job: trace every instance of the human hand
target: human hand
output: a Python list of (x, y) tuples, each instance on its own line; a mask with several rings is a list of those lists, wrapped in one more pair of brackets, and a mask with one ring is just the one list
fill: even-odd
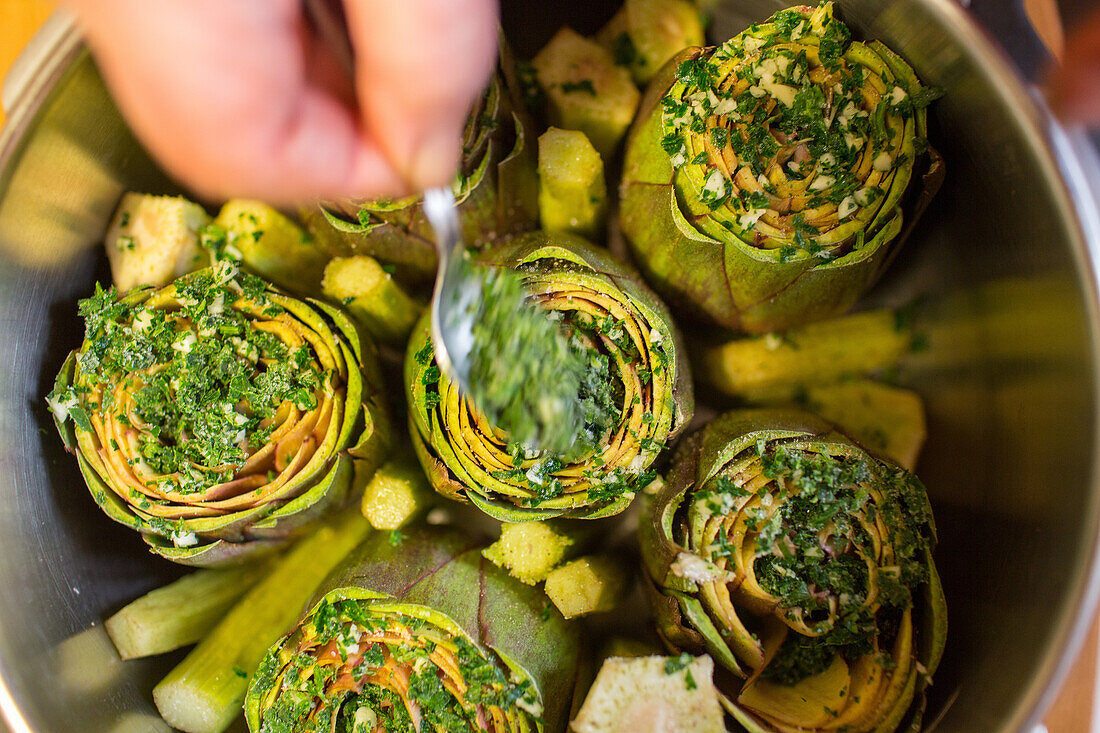
[(1090, 17), (1086, 23), (1069, 37), (1062, 62), (1052, 72), (1048, 81), (1048, 98), (1054, 112), (1066, 122), (1100, 123), (1100, 11)]
[(343, 0), (356, 59), (355, 81), (308, 27), (300, 0), (70, 0), (118, 104), (140, 138), (171, 174), (200, 194), (214, 198), (253, 197), (283, 204), (313, 198), (394, 196), (449, 182), (459, 162), (462, 127), (470, 106), (486, 85), (496, 58), (497, 6), (495, 0)]

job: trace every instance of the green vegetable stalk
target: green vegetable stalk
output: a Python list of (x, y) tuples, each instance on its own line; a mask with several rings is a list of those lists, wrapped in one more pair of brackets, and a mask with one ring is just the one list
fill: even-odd
[(239, 717), (248, 685), (268, 647), (292, 627), (301, 610), (323, 581), (371, 531), (369, 522), (356, 511), (350, 510), (336, 516), (333, 521), (302, 540), (274, 563), (270, 573), (250, 591), (224, 618), (153, 690), (154, 701), (165, 722), (187, 733), (220, 733)]
[(889, 458), (907, 470), (914, 470), (927, 434), (924, 406), (920, 396), (912, 391), (865, 379), (858, 379), (808, 387), (805, 392), (802, 407), (834, 424), (843, 432), (869, 451)]
[(248, 691), (245, 714), (252, 733), (326, 733), (333, 730), (555, 731), (564, 728), (577, 661), (579, 638), (556, 612), (546, 610), (546, 599), (535, 589), (519, 583), (482, 557), (480, 544), (453, 530), (421, 527), (395, 543), (383, 533), (375, 533), (321, 587), (318, 599), (295, 629), (270, 649)]
[(534, 585), (545, 580), (550, 573), (564, 561), (589, 549), (599, 535), (600, 528), (592, 523), (572, 522), (568, 520), (550, 520), (537, 522), (502, 523), (500, 530), (500, 538), (484, 550), (483, 555), (496, 565), (507, 570), (511, 576), (529, 585)]
[(373, 472), (356, 472), (355, 485), (362, 488), (361, 512), (376, 530), (397, 530), (417, 519), (437, 503), (438, 497), (429, 484), (419, 463), (410, 449), (404, 447)]
[(898, 367), (909, 353), (917, 349), (923, 339), (922, 332), (914, 329), (906, 312), (883, 309), (861, 312), (806, 324), (780, 333), (739, 337), (722, 343), (705, 346), (699, 350), (700, 376), (711, 386), (733, 397), (756, 401), (783, 399), (796, 395), (812, 385), (822, 385), (869, 374), (887, 372)]
[[(651, 480), (650, 465), (690, 419), (694, 405), (688, 366), (669, 313), (636, 274), (604, 252), (575, 236), (531, 233), (479, 256), (478, 263), (514, 269), (521, 275), (530, 301), (545, 309), (589, 365), (575, 399), (585, 418), (583, 431), (570, 455), (544, 453), (516, 442), (485, 418), (435, 364), (426, 318), (413, 330), (405, 365), (405, 381), (410, 410), (410, 430), (417, 453), (434, 488), (445, 496), (470, 502), (495, 518), (515, 522), (555, 517), (596, 518), (620, 513), (630, 502), (635, 492)], [(499, 364), (504, 373), (516, 365)], [(511, 381), (506, 372), (501, 383)]]
[[(462, 141), (463, 154), (459, 172), (452, 186), (460, 214), (463, 240), (469, 246), (482, 247), (501, 237), (537, 228), (538, 216), (538, 189), (534, 133), (518, 96), (520, 88), (511, 54), (502, 38), (500, 60), (496, 74), (467, 119)], [(406, 284), (424, 283), (434, 277), (437, 264), (434, 234), (422, 211), (420, 195), (393, 200), (352, 200), (330, 201), (302, 209), (300, 215), (320, 246), (337, 256), (366, 254), (395, 267), (395, 278)]]
[(684, 48), (702, 45), (705, 41), (703, 19), (699, 9), (686, 0), (624, 0), (623, 5), (596, 36), (596, 40), (613, 54), (617, 65), (628, 67), (635, 81), (640, 85), (646, 85), (668, 61)]
[(597, 240), (606, 226), (607, 204), (607, 189), (602, 159), (584, 133), (578, 130), (567, 130), (551, 127), (538, 138), (538, 171), (540, 184), (539, 203), (543, 231), (558, 232), (571, 232)]
[(628, 138), (621, 191), (621, 226), (638, 262), (658, 290), (691, 313), (724, 326), (757, 333), (844, 313), (883, 271), (943, 179), (940, 156), (928, 146), (925, 108), (938, 92), (922, 85), (908, 64), (880, 42), (854, 42), (828, 2), (815, 7), (794, 7), (750, 28), (716, 48), (689, 48), (679, 54), (653, 79)]
[(545, 592), (565, 618), (570, 619), (594, 613), (612, 611), (621, 606), (629, 593), (632, 579), (631, 567), (614, 555), (588, 555), (568, 562), (550, 571), (546, 578)]
[(164, 653), (200, 641), (212, 630), (238, 600), (271, 569), (268, 563), (258, 562), (226, 568), (199, 569), (170, 584), (153, 590), (129, 604), (106, 620), (104, 626), (122, 659), (131, 659)]
[(212, 225), (201, 230), (201, 245), (210, 253), (212, 261), (228, 258), (232, 261), (242, 263), (247, 270), (280, 287), (298, 295), (317, 296), (321, 295), (321, 281), (329, 256), (314, 245), (311, 237), (295, 222), (273, 207), (260, 201), (233, 199), (223, 205)]
[(593, 40), (584, 37), (568, 27), (562, 27), (532, 60), (535, 79), (545, 103), (545, 113), (550, 124), (558, 128), (582, 132), (594, 147), (603, 161), (612, 160), (635, 114), (641, 96), (627, 69), (616, 65), (614, 54)]
[(728, 413), (712, 422), (683, 445), (663, 490), (652, 498), (640, 527), (642, 548), (661, 636), (673, 647), (694, 653), (707, 652), (738, 679), (737, 684), (721, 686), (729, 712), (750, 731), (826, 730), (891, 731), (919, 719), (922, 695), (941, 658), (946, 631), (944, 598), (932, 556), (936, 531), (924, 486), (903, 468), (871, 456), (822, 420), (794, 410), (764, 409)]
[(140, 532), (154, 553), (183, 564), (205, 566), (227, 565), (279, 546), (301, 534), (311, 524), (347, 503), (354, 459), (375, 466), (389, 444), (389, 426), (382, 403), (376, 356), (346, 314), (324, 303), (291, 298), (227, 262), (183, 277), (163, 289), (139, 288), (122, 297), (101, 289), (79, 306), (86, 323), (86, 342), (66, 360), (48, 401), (67, 448), (74, 453), (94, 500), (109, 517)]
[(410, 296), (375, 259), (364, 254), (350, 257), (335, 257), (325, 266), (322, 284), (322, 293), (334, 302), (342, 304), (348, 311), (377, 341), (402, 345), (425, 306), (421, 301)]

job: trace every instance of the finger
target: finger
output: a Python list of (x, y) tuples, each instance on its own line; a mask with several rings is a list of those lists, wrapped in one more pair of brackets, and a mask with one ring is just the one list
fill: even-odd
[(1063, 62), (1054, 70), (1048, 85), (1048, 98), (1054, 112), (1066, 122), (1100, 123), (1100, 13), (1096, 13), (1082, 27), (1068, 39)]
[(326, 91), (350, 109), (357, 110), (357, 103), (352, 71), (324, 42), (312, 33), (305, 32), (303, 42), (306, 52), (306, 72), (307, 84)]
[(344, 0), (356, 59), (356, 83), (365, 129), (415, 190), (450, 182), (459, 164), (462, 130), (473, 101), (483, 92), (495, 64), (498, 20), (496, 0)]
[(150, 139), (152, 151), (181, 182), (203, 197), (214, 200), (236, 197), (258, 198), (276, 204), (291, 205), (318, 198), (372, 198), (403, 195), (408, 192), (403, 179), (378, 147), (362, 135), (355, 111), (322, 89), (304, 87), (293, 98), (285, 118), (277, 124), (259, 120), (248, 138), (221, 136), (212, 128), (207, 136), (164, 138), (154, 133)]
[(252, 190), (256, 197), (282, 203), (295, 203), (314, 198), (371, 198), (402, 195), (408, 192), (403, 179), (377, 145), (363, 135), (356, 112), (322, 89), (304, 85), (296, 94), (283, 123), (256, 140), (263, 144), (247, 151), (240, 161), (230, 161), (230, 171), (239, 177), (226, 179), (231, 190)]
[[(174, 176), (200, 194), (210, 197), (249, 196), (287, 204), (314, 197), (398, 195), (406, 191), (402, 177), (392, 168), (382, 150), (363, 134), (361, 121), (346, 82), (343, 87), (333, 61), (307, 39), (297, 3), (260, 0), (225, 3), (208, 0), (96, 0), (113, 6), (115, 26), (98, 27), (95, 13), (85, 25), (117, 101), (148, 148)], [(130, 40), (125, 44), (115, 43), (120, 33)]]

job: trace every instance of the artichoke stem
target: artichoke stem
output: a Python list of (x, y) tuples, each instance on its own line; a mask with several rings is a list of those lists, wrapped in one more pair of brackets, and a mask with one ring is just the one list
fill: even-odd
[(569, 557), (583, 552), (596, 537), (595, 528), (590, 522), (571, 522), (567, 520), (550, 520), (539, 522), (503, 523), (500, 539), (484, 550), (483, 555), (493, 563), (505, 569), (515, 578), (529, 585), (533, 585), (546, 579), (553, 569)]
[(623, 601), (629, 589), (630, 572), (616, 558), (602, 555), (593, 555), (579, 558), (551, 571), (546, 578), (545, 592), (564, 617), (568, 619), (593, 613), (612, 610)]
[(366, 255), (357, 255), (349, 257), (338, 257), (331, 260), (325, 268), (322, 286), (323, 295), (341, 304), (379, 341), (397, 344), (405, 341), (424, 308), (423, 303), (411, 298), (376, 259)]
[(585, 38), (565, 26), (554, 36), (532, 61), (538, 83), (546, 96), (548, 119), (556, 127), (584, 132), (603, 160), (611, 159), (634, 117), (641, 96), (627, 69), (616, 65), (611, 53), (594, 41)]
[(240, 715), (249, 680), (267, 649), (293, 626), (302, 608), (328, 574), (371, 531), (368, 522), (356, 511), (347, 512), (299, 543), (277, 562), (271, 573), (248, 593), (195, 649), (153, 689), (154, 700), (165, 722), (187, 733), (221, 733)]
[[(365, 483), (361, 507), (363, 514), (375, 530), (396, 530), (406, 525), (436, 504), (438, 496), (432, 489), (413, 453), (403, 453), (388, 461), (376, 470)], [(357, 485), (361, 473), (357, 468)]]
[(628, 67), (636, 84), (643, 87), (649, 83), (667, 61), (685, 48), (705, 45), (706, 41), (700, 7), (686, 0), (627, 0), (620, 9), (596, 35), (595, 40), (611, 52), (617, 65)]
[(864, 447), (893, 460), (909, 471), (914, 470), (927, 433), (923, 403), (919, 395), (911, 391), (863, 379), (859, 379), (812, 387), (806, 390), (806, 408), (835, 424)]
[(538, 169), (540, 184), (539, 202), (540, 216), (544, 230), (572, 232), (597, 239), (605, 228), (607, 209), (607, 189), (602, 158), (582, 131), (564, 130), (552, 127), (538, 139)]
[(231, 200), (223, 206), (214, 223), (226, 231), (226, 246), (234, 249), (227, 253), (233, 258), (238, 258), (251, 270), (279, 286), (296, 293), (313, 296), (319, 294), (322, 275), (329, 256), (312, 242), (312, 237), (297, 224), (279, 211), (262, 202), (247, 200)]
[(199, 245), (199, 231), (211, 220), (200, 205), (179, 197), (159, 196), (127, 192), (123, 198), (105, 238), (105, 245), (114, 283), (122, 294), (138, 286), (162, 287), (177, 277), (200, 268), (208, 262)]
[(689, 730), (701, 733), (721, 733), (726, 730), (718, 694), (712, 681), (713, 661), (707, 656), (693, 657), (685, 655), (681, 657), (641, 656), (630, 658), (613, 657), (604, 661), (578, 715), (571, 723), (571, 729), (577, 733), (616, 733), (620, 731), (658, 730)]
[(892, 309), (863, 312), (810, 324), (778, 334), (740, 338), (703, 350), (703, 375), (713, 386), (730, 395), (756, 401), (769, 401), (793, 397), (811, 385), (833, 382), (846, 377), (867, 374), (896, 367), (914, 346), (914, 331)]
[(253, 563), (224, 569), (206, 569), (193, 572), (172, 583), (153, 590), (129, 604), (107, 620), (104, 626), (123, 660), (165, 653), (199, 641), (211, 630), (243, 595), (260, 580), (269, 568), (269, 563)]

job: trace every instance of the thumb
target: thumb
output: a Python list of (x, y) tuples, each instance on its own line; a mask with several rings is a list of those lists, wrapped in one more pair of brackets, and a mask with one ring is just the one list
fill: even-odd
[(466, 117), (477, 96), (483, 92), (495, 64), (498, 21), (496, 0), (345, 0), (349, 29), (355, 51), (357, 91), (366, 131), (415, 191), (451, 182), (461, 156), (461, 139)]

